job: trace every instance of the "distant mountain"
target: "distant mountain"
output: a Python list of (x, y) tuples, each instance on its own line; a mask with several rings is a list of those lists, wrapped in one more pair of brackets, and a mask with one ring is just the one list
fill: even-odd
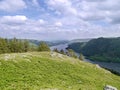
[(40, 42), (39, 40), (34, 40), (28, 39), (29, 42), (34, 45), (37, 46), (41, 43)]
[[(41, 43), (39, 42), (46, 42), (50, 47), (53, 46), (60, 45), (61, 44), (65, 44), (69, 42), (68, 40), (61, 40), (49, 41), (40, 40), (28, 39), (19, 39), (17, 40), (22, 40), (22, 41), (26, 40), (31, 44), (29, 45), (37, 46)], [(8, 39), (11, 40), (13, 39)]]
[(74, 39), (69, 42), (69, 43), (73, 43), (82, 42), (87, 42), (91, 40), (93, 38), (89, 38), (87, 39)]
[(56, 46), (57, 45), (69, 43), (69, 41), (67, 40), (58, 40), (54, 41), (44, 41), (50, 46)]

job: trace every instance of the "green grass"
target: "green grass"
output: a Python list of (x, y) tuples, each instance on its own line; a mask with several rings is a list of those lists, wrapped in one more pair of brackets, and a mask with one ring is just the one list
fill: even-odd
[(94, 65), (80, 61), (77, 59), (72, 58), (62, 55), (62, 57), (60, 56), (56, 53), (55, 57), (51, 57), (50, 54), (50, 52), (30, 52), (26, 53), (4, 54), (0, 55), (0, 90), (103, 90), (103, 88), (106, 84), (111, 85), (118, 88), (118, 90), (120, 89), (120, 76), (115, 76), (117, 75), (112, 74), (108, 71), (101, 68), (97, 68), (96, 65)]

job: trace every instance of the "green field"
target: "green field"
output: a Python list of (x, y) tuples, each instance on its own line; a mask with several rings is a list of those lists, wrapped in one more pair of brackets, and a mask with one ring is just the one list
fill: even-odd
[(104, 69), (100, 68), (95, 65), (81, 61), (80, 60), (69, 57), (56, 53), (55, 52), (53, 56), (51, 56), (50, 52), (30, 52), (26, 53), (21, 53), (5, 54), (1, 54), (0, 57), (0, 90), (103, 90), (103, 88), (107, 83), (107, 85), (111, 85), (115, 87), (119, 90), (120, 88), (120, 76), (117, 76)]

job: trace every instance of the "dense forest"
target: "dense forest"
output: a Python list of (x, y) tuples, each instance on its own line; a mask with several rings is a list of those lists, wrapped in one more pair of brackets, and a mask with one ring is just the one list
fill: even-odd
[(93, 39), (86, 43), (74, 43), (69, 45), (68, 48), (72, 49), (76, 52), (78, 53), (82, 53), (88, 58), (92, 60), (102, 61), (113, 62), (120, 62), (120, 38), (100, 38), (96, 39)]
[(69, 44), (67, 48), (65, 49), (71, 49), (78, 53), (81, 53), (82, 52), (82, 48), (86, 45), (87, 42), (77, 42)]

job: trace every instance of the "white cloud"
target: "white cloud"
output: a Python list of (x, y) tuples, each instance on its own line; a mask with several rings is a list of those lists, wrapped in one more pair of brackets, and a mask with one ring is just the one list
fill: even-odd
[(12, 24), (12, 23), (15, 24), (20, 23), (18, 24), (23, 23), (27, 20), (27, 17), (22, 15), (17, 15), (15, 16), (3, 16), (0, 21), (3, 23)]
[(11, 0), (13, 1), (9, 0), (1, 0), (0, 3), (0, 10), (8, 12), (15, 12), (15, 11), (23, 9), (27, 7), (24, 1), (22, 0)]
[(113, 11), (119, 10), (120, 7), (119, 2), (120, 4), (120, 0), (106, 0), (103, 2), (99, 3), (99, 6), (98, 7), (103, 10), (115, 10)]
[(39, 4), (37, 0), (32, 0), (32, 3), (37, 7), (39, 7)]
[(73, 15), (77, 15), (77, 12), (75, 8), (73, 7), (71, 2), (69, 1), (71, 0), (48, 0), (47, 5), (48, 3), (49, 8), (57, 11), (57, 12), (61, 12), (63, 14), (67, 15), (71, 15), (72, 14)]
[(55, 25), (55, 26), (60, 27), (64, 25), (60, 22), (56, 22)]
[(39, 23), (41, 24), (45, 24), (47, 22), (45, 20), (41, 19), (39, 19)]
[[(38, 4), (40, 4), (40, 2), (38, 3), (38, 0), (31, 0), (30, 3), (27, 2), (27, 5), (30, 5), (28, 11), (30, 11), (29, 13), (25, 12), (27, 15), (26, 15), (24, 13), (21, 15), (21, 12), (20, 15), (13, 15), (13, 16), (2, 16), (0, 17), (0, 27), (1, 27), (0, 34), (2, 36), (3, 35), (8, 37), (8, 36), (12, 36), (15, 37), (22, 37), (22, 38), (46, 39), (46, 40), (53, 40), (53, 39), (74, 39), (74, 38), (92, 38), (92, 37), (102, 37), (102, 36), (108, 37), (113, 37), (113, 36), (120, 36), (120, 11), (119, 8), (120, 8), (119, 2), (120, 2), (120, 0), (46, 0), (42, 2), (46, 5), (41, 5), (40, 7), (35, 7), (36, 10), (37, 8), (41, 8), (44, 9), (44, 11), (39, 10), (38, 12), (33, 11), (35, 9), (31, 7), (33, 6), (34, 3), (35, 6), (38, 6)], [(1, 5), (1, 2), (9, 1), (9, 0), (4, 0), (0, 2), (0, 5)], [(0, 10), (3, 10), (6, 11), (7, 10), (1, 9), (1, 6), (0, 6)], [(8, 9), (8, 11), (12, 11)], [(25, 17), (28, 16), (29, 18)], [(10, 8), (13, 8), (12, 6)], [(15, 11), (14, 8), (13, 11)], [(9, 33), (6, 33), (6, 32), (9, 32)], [(31, 12), (30, 10), (32, 10)], [(30, 17), (32, 17), (31, 19)], [(32, 5), (31, 2), (32, 2)], [(6, 6), (4, 7), (5, 8)], [(38, 14), (38, 15), (35, 14)], [(31, 16), (34, 16), (34, 17)]]

